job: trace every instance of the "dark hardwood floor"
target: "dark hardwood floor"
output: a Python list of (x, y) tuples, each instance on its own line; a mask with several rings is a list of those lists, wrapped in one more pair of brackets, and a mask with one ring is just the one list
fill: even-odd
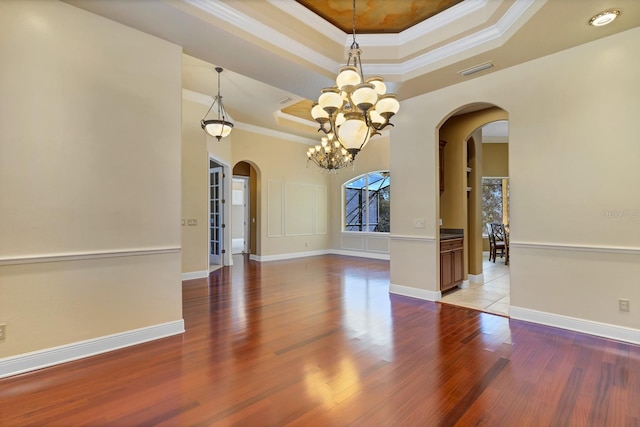
[(526, 323), (465, 308), (443, 305), (389, 294), (389, 262), (341, 256), (323, 256), (258, 264), (236, 255), (234, 267), (217, 270), (207, 279), (187, 281), (183, 283), (185, 334), (9, 378), (0, 381), (0, 426), (406, 426), (640, 426), (640, 347), (571, 332)]

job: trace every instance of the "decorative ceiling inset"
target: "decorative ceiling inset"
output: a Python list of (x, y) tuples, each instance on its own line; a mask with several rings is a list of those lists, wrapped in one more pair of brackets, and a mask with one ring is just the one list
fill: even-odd
[[(356, 34), (370, 34), (399, 33), (461, 2), (461, 0), (356, 0)], [(351, 0), (295, 0), (338, 28), (348, 34), (352, 33), (353, 24), (352, 20), (353, 16)]]

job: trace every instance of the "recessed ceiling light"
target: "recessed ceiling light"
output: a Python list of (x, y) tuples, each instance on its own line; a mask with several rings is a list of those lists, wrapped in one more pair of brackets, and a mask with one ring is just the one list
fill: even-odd
[(611, 9), (602, 12), (594, 16), (589, 20), (589, 24), (593, 26), (602, 26), (606, 25), (610, 23), (617, 18), (620, 14), (620, 10), (615, 9)]

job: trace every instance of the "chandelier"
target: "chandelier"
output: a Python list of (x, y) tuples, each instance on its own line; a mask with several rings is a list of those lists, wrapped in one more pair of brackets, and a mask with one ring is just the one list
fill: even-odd
[(312, 162), (322, 169), (331, 172), (337, 173), (337, 170), (348, 166), (352, 165), (353, 159), (352, 155), (341, 145), (339, 141), (335, 140), (333, 133), (329, 133), (327, 137), (323, 137), (320, 145), (317, 145), (308, 149), (307, 154), (307, 165)]
[(311, 115), (320, 125), (319, 130), (328, 135), (335, 135), (336, 140), (351, 156), (351, 162), (373, 135), (379, 134), (379, 131), (392, 124), (388, 121), (400, 108), (395, 94), (386, 94), (386, 85), (381, 77), (371, 77), (365, 80), (360, 56), (362, 52), (356, 40), (356, 2), (353, 0), (353, 41), (349, 51), (347, 64), (339, 69), (335, 86), (322, 89), (318, 101), (313, 104)]
[[(227, 120), (227, 116), (222, 101), (222, 97), (220, 94), (220, 75), (223, 70), (220, 66), (215, 68), (218, 74), (218, 92), (204, 117), (201, 121), (201, 128), (209, 135), (216, 138), (219, 142), (220, 139), (229, 135), (234, 125), (231, 121)], [(208, 115), (217, 103), (217, 119), (206, 119)]]

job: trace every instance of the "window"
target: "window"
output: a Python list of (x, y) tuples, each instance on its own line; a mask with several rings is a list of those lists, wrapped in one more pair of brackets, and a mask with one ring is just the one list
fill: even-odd
[(350, 231), (375, 232), (390, 232), (390, 175), (389, 171), (381, 171), (366, 174), (358, 177), (344, 184), (344, 231)]
[(509, 220), (508, 212), (509, 210), (509, 182), (508, 178), (482, 178), (482, 225), (483, 234), (486, 234), (486, 225), (493, 222), (508, 224)]

